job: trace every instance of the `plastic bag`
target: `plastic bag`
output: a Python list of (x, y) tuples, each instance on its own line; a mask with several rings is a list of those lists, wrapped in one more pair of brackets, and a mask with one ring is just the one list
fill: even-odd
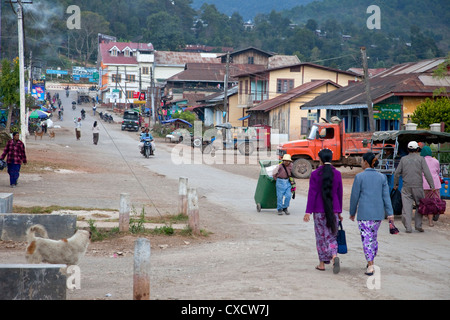
[(397, 189), (392, 189), (390, 194), (391, 202), (393, 209), (394, 215), (401, 215), (402, 213), (402, 201), (401, 192)]

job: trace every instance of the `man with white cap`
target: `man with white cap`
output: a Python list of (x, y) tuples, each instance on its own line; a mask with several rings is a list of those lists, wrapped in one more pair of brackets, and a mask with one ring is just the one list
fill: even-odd
[[(401, 192), (402, 198), (402, 221), (407, 233), (412, 233), (412, 228), (411, 224), (412, 220), (413, 203), (415, 203), (417, 209), (421, 199), (424, 198), (423, 181), (423, 173), (430, 186), (434, 189), (434, 184), (433, 179), (427, 164), (424, 158), (420, 156), (420, 149), (418, 143), (415, 141), (410, 141), (407, 146), (409, 153), (407, 156), (402, 157), (394, 175), (394, 189), (398, 189), (399, 179), (402, 175), (403, 183)], [(424, 231), (422, 227), (422, 216), (416, 211), (415, 218), (415, 229), (420, 232)]]

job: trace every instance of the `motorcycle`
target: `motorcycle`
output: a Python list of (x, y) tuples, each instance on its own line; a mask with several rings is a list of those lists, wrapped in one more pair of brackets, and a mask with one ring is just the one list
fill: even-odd
[(66, 97), (69, 97), (69, 92), (70, 91), (66, 90)]
[(101, 112), (103, 111), (99, 112), (99, 116), (102, 121), (104, 118), (103, 112)]
[(76, 108), (76, 103), (74, 100), (72, 103), (72, 110), (75, 110)]
[(84, 109), (82, 109), (81, 112), (81, 117), (83, 121), (85, 118), (85, 113), (86, 113)]
[(142, 148), (141, 153), (143, 155), (147, 158), (149, 158), (149, 156), (154, 154), (152, 148), (151, 141), (152, 143), (153, 139), (147, 138), (143, 138), (142, 140), (144, 144)]

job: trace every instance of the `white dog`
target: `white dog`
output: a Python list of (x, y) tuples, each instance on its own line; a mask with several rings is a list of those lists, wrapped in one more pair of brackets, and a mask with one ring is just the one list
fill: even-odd
[[(26, 232), (28, 244), (26, 252), (26, 258), (29, 263), (40, 263), (44, 262), (54, 264), (59, 264), (76, 265), (84, 255), (89, 244), (91, 235), (89, 231), (83, 230), (77, 230), (75, 234), (68, 239), (55, 240), (49, 239), (46, 229), (41, 225), (36, 224), (30, 227)], [(36, 232), (42, 236), (40, 237), (36, 237)]]

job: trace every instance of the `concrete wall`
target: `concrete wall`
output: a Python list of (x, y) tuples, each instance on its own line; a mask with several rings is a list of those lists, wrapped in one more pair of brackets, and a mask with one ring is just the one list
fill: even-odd
[(66, 267), (66, 265), (32, 264), (0, 264), (0, 300), (66, 300), (66, 274), (61, 269)]
[(12, 213), (13, 203), (13, 194), (11, 193), (0, 193), (0, 213)]
[(40, 224), (44, 226), (48, 232), (49, 238), (54, 239), (70, 238), (76, 232), (76, 222), (77, 216), (73, 215), (38, 214), (0, 214), (0, 240), (26, 241), (26, 230), (31, 226), (35, 224)]

